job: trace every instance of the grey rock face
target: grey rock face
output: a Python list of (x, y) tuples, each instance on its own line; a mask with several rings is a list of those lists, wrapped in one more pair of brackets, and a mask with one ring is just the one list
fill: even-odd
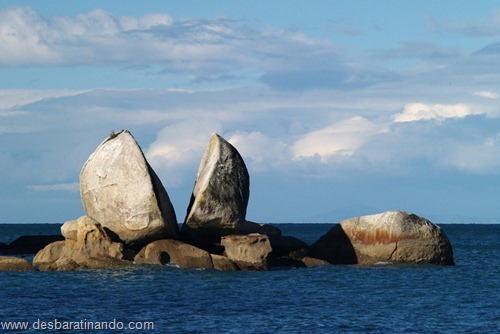
[(241, 233), (245, 226), (245, 219), (249, 195), (249, 175), (244, 162), (237, 150), (229, 143), (217, 134), (213, 134), (209, 145), (201, 161), (186, 218), (182, 230), (183, 235), (188, 239), (203, 239), (210, 240), (224, 235)]
[(452, 246), (442, 229), (422, 217), (402, 211), (390, 211), (379, 214), (347, 219), (339, 223), (312, 245), (313, 255), (334, 264), (371, 264), (379, 262), (404, 263), (427, 263), (443, 265), (454, 265)]
[(141, 149), (131, 134), (125, 130), (111, 136), (102, 143), (88, 159), (82, 169), (80, 176), (80, 189), (83, 205), (87, 215), (94, 219), (117, 235), (126, 244), (143, 245), (154, 240), (178, 237), (178, 226), (174, 210), (167, 193), (157, 176), (147, 162)]

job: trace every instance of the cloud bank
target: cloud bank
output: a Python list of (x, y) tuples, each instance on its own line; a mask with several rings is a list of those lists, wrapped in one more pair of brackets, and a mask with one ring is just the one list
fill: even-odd
[[(129, 129), (135, 136), (153, 167), (181, 207), (188, 200), (199, 162), (213, 132), (218, 132), (238, 149), (247, 163), (261, 210), (284, 212), (292, 216), (308, 201), (307, 211), (356, 203), (404, 208), (418, 203), (423, 208), (438, 206), (426, 197), (451, 196), (442, 189), (452, 189), (462, 196), (456, 201), (458, 208), (470, 198), (470, 190), (482, 184), (485, 190), (477, 207), (486, 206), (500, 170), (500, 111), (498, 107), (500, 68), (494, 41), (489, 40), (475, 50), (440, 45), (436, 42), (402, 41), (399, 47), (358, 50), (343, 46), (335, 40), (314, 38), (300, 31), (274, 29), (228, 18), (174, 20), (168, 13), (151, 13), (139, 17), (117, 16), (101, 9), (76, 15), (44, 17), (31, 8), (15, 7), (0, 11), (0, 71), (18, 68), (71, 69), (80, 66), (99, 72), (119, 68), (120, 79), (183, 77), (177, 84), (150, 88), (124, 89), (115, 81), (118, 88), (75, 90), (0, 89), (0, 173), (7, 176), (0, 181), (2, 204), (23, 197), (46, 201), (52, 193), (54, 203), (61, 199), (61, 193), (73, 194), (75, 203), (80, 201), (74, 191), (81, 167), (92, 151), (112, 130)], [(450, 23), (433, 21), (435, 31), (443, 33), (471, 32), (472, 26), (461, 28)], [(493, 32), (497, 21), (488, 23), (488, 29)]]

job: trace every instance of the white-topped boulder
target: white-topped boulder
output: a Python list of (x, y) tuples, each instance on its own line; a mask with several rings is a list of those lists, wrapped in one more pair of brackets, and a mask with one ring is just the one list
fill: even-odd
[(178, 237), (178, 227), (175, 212), (168, 195), (160, 180), (147, 161), (139, 145), (129, 131), (124, 130), (117, 133), (113, 133), (101, 143), (83, 166), (80, 176), (80, 189), (81, 197), (86, 214), (108, 229), (128, 245), (139, 246), (155, 240)]

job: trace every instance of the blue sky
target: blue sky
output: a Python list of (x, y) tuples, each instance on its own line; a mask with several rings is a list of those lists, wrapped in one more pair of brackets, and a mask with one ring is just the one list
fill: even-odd
[(500, 215), (500, 7), (497, 1), (482, 1), (480, 5), (467, 1), (128, 1), (0, 1), (0, 121), (0, 222), (62, 222), (83, 215), (78, 190), (78, 178), (83, 162), (112, 130), (127, 129), (132, 132), (168, 191), (181, 223), (184, 218), (199, 163), (213, 131), (230, 141), (243, 155), (251, 176), (251, 193), (247, 219), (263, 222), (335, 222), (343, 218), (401, 208), (437, 222), (498, 221)]

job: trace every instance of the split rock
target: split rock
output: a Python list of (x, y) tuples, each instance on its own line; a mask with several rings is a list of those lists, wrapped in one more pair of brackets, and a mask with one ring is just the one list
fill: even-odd
[(200, 164), (190, 203), (187, 210), (187, 214), (182, 229), (182, 236), (188, 242), (212, 253), (222, 254), (223, 250), (220, 243), (221, 236), (257, 233), (273, 236), (281, 236), (281, 231), (274, 226), (246, 221), (246, 213), (249, 197), (249, 175), (243, 159), (235, 148), (223, 138), (217, 134), (213, 134), (210, 143), (205, 152)]
[(242, 232), (245, 226), (245, 219), (249, 195), (249, 175), (243, 159), (233, 146), (217, 134), (213, 134), (209, 145), (201, 161), (191, 199), (187, 212), (187, 216), (183, 225), (182, 232), (187, 239), (216, 239), (223, 235), (238, 234)]
[(313, 254), (317, 257), (333, 264), (373, 264), (379, 262), (406, 263), (427, 263), (443, 265), (454, 265), (453, 252), (451, 244), (441, 228), (427, 220), (414, 214), (401, 211), (389, 211), (384, 213), (347, 219), (339, 223), (312, 245)]
[(178, 237), (178, 226), (174, 210), (167, 193), (158, 177), (148, 163), (141, 149), (129, 131), (124, 130), (116, 134), (113, 134), (100, 144), (84, 165), (80, 175), (80, 189), (83, 205), (87, 215), (94, 219), (117, 235), (123, 242), (139, 246), (155, 240)]

